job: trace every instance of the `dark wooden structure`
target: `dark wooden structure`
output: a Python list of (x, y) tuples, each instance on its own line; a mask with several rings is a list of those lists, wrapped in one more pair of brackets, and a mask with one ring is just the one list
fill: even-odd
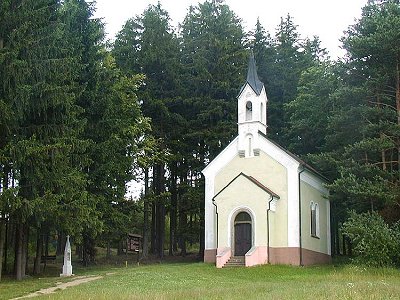
[(137, 234), (128, 234), (127, 237), (127, 244), (126, 250), (132, 252), (139, 252), (141, 245), (142, 236)]
[(142, 237), (141, 235), (129, 233), (127, 236), (126, 245), (126, 255), (128, 255), (128, 252), (132, 252), (137, 253), (137, 262), (139, 265), (140, 248), (141, 250), (142, 241)]

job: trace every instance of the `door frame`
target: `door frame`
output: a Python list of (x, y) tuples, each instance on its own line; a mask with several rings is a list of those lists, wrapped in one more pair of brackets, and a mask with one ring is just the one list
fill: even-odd
[(238, 214), (242, 212), (243, 212), (247, 213), (250, 217), (251, 218), (251, 222), (247, 222), (251, 224), (251, 249), (255, 244), (255, 240), (256, 242), (255, 235), (255, 215), (252, 210), (248, 207), (238, 207), (232, 211), (230, 215), (229, 226), (229, 244), (231, 248), (232, 257), (233, 256), (235, 252), (235, 220)]

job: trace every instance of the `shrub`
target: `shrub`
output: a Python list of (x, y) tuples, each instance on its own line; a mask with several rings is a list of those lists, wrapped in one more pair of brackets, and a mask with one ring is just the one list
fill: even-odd
[(400, 262), (399, 252), (400, 248), (400, 225), (398, 224), (391, 229), (377, 212), (370, 212), (358, 214), (352, 211), (348, 220), (343, 224), (342, 229), (344, 234), (349, 237), (352, 243), (354, 252), (357, 260), (370, 266), (374, 266), (378, 267), (394, 265)]
[(397, 241), (396, 246), (396, 247), (393, 259), (395, 264), (396, 265), (400, 267), (400, 221), (396, 222), (398, 223), (395, 223), (392, 229), (393, 231), (395, 241)]

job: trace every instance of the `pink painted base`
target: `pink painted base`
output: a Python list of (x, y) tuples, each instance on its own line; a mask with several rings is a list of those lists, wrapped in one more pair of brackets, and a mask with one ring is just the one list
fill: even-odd
[(231, 257), (231, 248), (229, 247), (225, 247), (223, 248), (219, 248), (217, 249), (216, 262), (216, 267), (218, 268), (222, 268), (228, 261)]
[(266, 246), (260, 246), (253, 249), (251, 249), (245, 256), (245, 263), (246, 267), (265, 264), (268, 262), (268, 247)]
[[(276, 248), (270, 247), (270, 263), (273, 264), (300, 265), (300, 252), (298, 247), (288, 247)], [(268, 247), (264, 246), (260, 246), (251, 251), (245, 258), (245, 264), (247, 267), (264, 264), (268, 264)], [(305, 249), (302, 249), (302, 261), (303, 265), (323, 264), (327, 264), (331, 263), (331, 256), (326, 254)], [(204, 252), (204, 263), (217, 263), (217, 249), (206, 249)], [(227, 261), (229, 254), (225, 253), (224, 257), (219, 257), (219, 265), (224, 265), (223, 261)], [(225, 249), (220, 249), (219, 253), (222, 254)]]
[(204, 252), (204, 262), (207, 263), (215, 263), (216, 261), (217, 249), (205, 249)]
[[(276, 248), (270, 247), (270, 264), (275, 264), (300, 265), (300, 248), (296, 247), (288, 247)], [(331, 256), (326, 254), (302, 248), (302, 264), (304, 265), (323, 264), (327, 264), (331, 262)]]

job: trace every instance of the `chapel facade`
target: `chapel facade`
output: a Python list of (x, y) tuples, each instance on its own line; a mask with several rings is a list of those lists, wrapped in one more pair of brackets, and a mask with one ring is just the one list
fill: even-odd
[(324, 186), (325, 178), (309, 165), (267, 137), (267, 108), (268, 100), (264, 84), (259, 80), (253, 55), (250, 55), (247, 78), (238, 96), (238, 136), (202, 171), (205, 177), (205, 243), (204, 262), (216, 263), (217, 267), (239, 264), (250, 266), (269, 263), (274, 264), (304, 265), (326, 263), (331, 261), (330, 206), (328, 198), (328, 191)]

